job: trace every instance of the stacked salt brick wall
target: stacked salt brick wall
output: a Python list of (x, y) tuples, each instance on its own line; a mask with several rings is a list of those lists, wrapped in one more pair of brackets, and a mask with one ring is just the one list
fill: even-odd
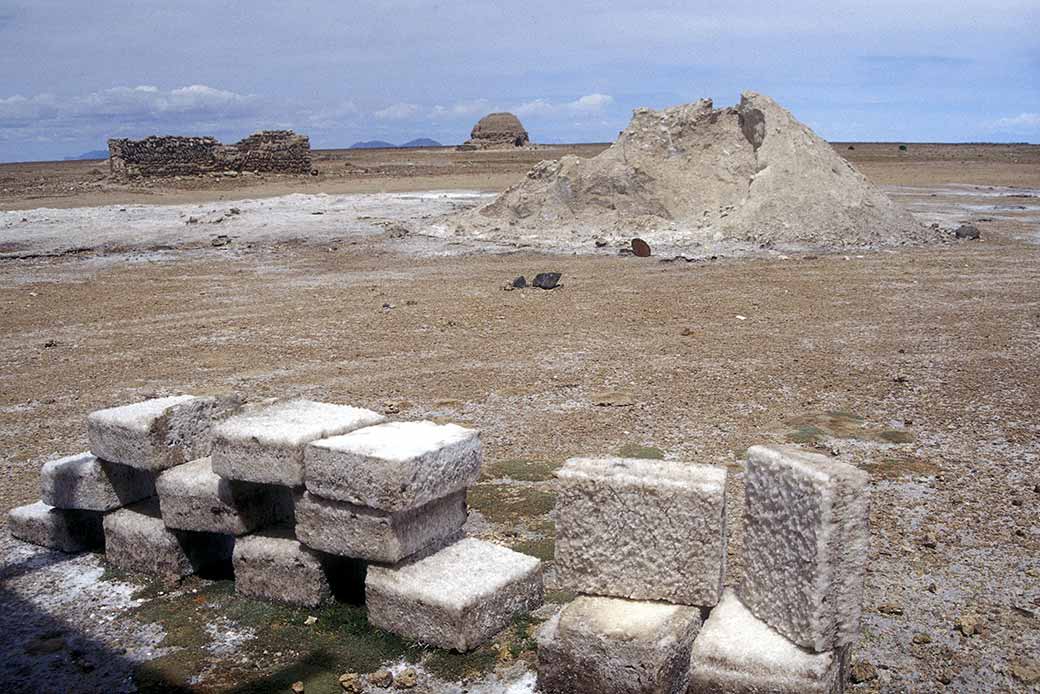
[(112, 175), (125, 178), (144, 177), (186, 176), (229, 171), (249, 171), (271, 173), (304, 174), (311, 172), (310, 138), (290, 131), (260, 131), (232, 145), (225, 145), (211, 137), (152, 136), (141, 140), (109, 139), (109, 164)]

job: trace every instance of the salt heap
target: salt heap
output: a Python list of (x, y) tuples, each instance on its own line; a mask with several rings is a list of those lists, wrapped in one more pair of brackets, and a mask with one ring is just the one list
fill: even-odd
[(655, 246), (732, 246), (736, 249), (874, 247), (923, 242), (934, 238), (934, 233), (912, 219), (813, 132), (767, 96), (746, 91), (737, 106), (715, 109), (710, 99), (660, 110), (636, 109), (631, 122), (612, 146), (591, 160), (571, 156), (539, 163), (523, 181), (505, 191), (493, 203), (453, 219), (454, 231), (484, 238), (552, 246), (584, 244), (595, 238), (626, 240), (637, 234)]

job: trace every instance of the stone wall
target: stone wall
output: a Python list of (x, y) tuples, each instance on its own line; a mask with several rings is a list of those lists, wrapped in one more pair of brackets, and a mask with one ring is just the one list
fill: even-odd
[(119, 177), (192, 175), (230, 171), (248, 171), (303, 174), (311, 171), (309, 137), (289, 131), (260, 131), (232, 145), (225, 145), (210, 137), (153, 136), (141, 140), (109, 139), (109, 161), (111, 174)]

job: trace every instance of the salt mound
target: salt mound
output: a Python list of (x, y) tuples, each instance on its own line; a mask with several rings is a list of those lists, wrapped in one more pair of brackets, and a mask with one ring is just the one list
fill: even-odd
[(622, 240), (638, 235), (655, 245), (680, 247), (793, 248), (880, 247), (934, 240), (936, 234), (915, 221), (834, 151), (830, 145), (768, 97), (746, 91), (737, 107), (714, 109), (710, 99), (657, 111), (637, 108), (629, 125), (612, 146), (591, 160), (570, 156), (537, 164), (522, 182), (508, 189), (491, 204), (453, 219), (455, 232), (485, 238), (554, 247), (580, 246), (595, 238)]
[(471, 132), (471, 138), (460, 147), (466, 149), (496, 149), (518, 147), (529, 145), (529, 137), (521, 122), (514, 114), (506, 112), (490, 113), (480, 119)]

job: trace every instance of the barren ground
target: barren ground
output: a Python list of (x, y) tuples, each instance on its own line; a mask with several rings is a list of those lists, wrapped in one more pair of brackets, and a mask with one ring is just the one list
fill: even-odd
[[(54, 257), (34, 257), (33, 235), (0, 233), (0, 416), (0, 511), (37, 499), (38, 468), (49, 458), (85, 449), (84, 416), (93, 409), (169, 393), (237, 389), (252, 398), (298, 395), (457, 421), (483, 430), (486, 477), (471, 493), (471, 532), (551, 560), (553, 471), (569, 455), (620, 451), (728, 466), (731, 473), (730, 515), (735, 538), (729, 582), (740, 580), (741, 453), (752, 443), (792, 441), (819, 446), (872, 475), (872, 533), (863, 637), (853, 656), (878, 672), (853, 692), (1030, 691), (1040, 650), (1040, 202), (1040, 147), (891, 145), (836, 144), (840, 152), (928, 222), (977, 221), (983, 240), (890, 252), (674, 262), (613, 255), (456, 254), (433, 257), (380, 231), (330, 243), (333, 232), (284, 234), (213, 248), (208, 237), (231, 227), (208, 227), (204, 236), (153, 247), (141, 242), (101, 245)], [(444, 682), (468, 680), (468, 691), (530, 691), (530, 623), (517, 623), (491, 645), (465, 658), (428, 651), (370, 630), (360, 609), (342, 605), (316, 611), (269, 607), (234, 597), (228, 582), (192, 580), (173, 590), (106, 570), (95, 555), (69, 558), (4, 540), (0, 570), (0, 682), (40, 691), (226, 690), (281, 691), (302, 678), (309, 693), (337, 691), (336, 676), (347, 670), (373, 671), (380, 663), (421, 663), (424, 691), (451, 691)], [(442, 150), (323, 152), (316, 161), (319, 177), (188, 179), (160, 185), (118, 186), (104, 179), (101, 162), (0, 165), (0, 207), (35, 219), (49, 215), (35, 209), (157, 204), (199, 205), (209, 210), (281, 195), (501, 189), (537, 160), (561, 155), (559, 148), (507, 154)], [(503, 292), (506, 280), (546, 270), (563, 272), (563, 288)], [(980, 628), (970, 637), (954, 628), (958, 618), (975, 615)]]

